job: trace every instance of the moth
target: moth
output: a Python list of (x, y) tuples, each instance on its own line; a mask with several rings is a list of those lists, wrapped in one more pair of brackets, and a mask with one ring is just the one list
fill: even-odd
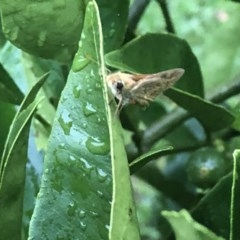
[(184, 69), (180, 68), (172, 69), (156, 73), (150, 74), (133, 74), (118, 72), (112, 73), (108, 75), (106, 79), (108, 86), (113, 94), (118, 100), (118, 104), (116, 112), (118, 113), (126, 104), (138, 104), (142, 106), (148, 106), (149, 102), (153, 101), (156, 97), (164, 91), (171, 87), (175, 82), (181, 78), (185, 71)]

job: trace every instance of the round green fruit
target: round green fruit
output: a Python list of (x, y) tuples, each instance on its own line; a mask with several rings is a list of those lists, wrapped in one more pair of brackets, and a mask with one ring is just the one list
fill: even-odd
[(188, 161), (187, 166), (187, 173), (189, 180), (201, 188), (208, 188), (213, 186), (225, 173), (225, 162), (221, 154), (218, 152), (213, 148), (202, 148), (192, 153)]

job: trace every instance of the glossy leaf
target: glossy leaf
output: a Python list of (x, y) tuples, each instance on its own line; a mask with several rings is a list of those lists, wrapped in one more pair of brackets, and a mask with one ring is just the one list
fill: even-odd
[[(101, 27), (97, 7), (93, 0), (87, 6), (83, 32), (79, 44), (79, 49), (75, 56), (72, 67), (68, 77), (67, 83), (62, 93), (52, 130), (44, 163), (44, 172), (39, 195), (30, 226), (30, 239), (53, 239), (57, 238), (70, 239), (108, 239), (109, 231), (113, 234), (116, 234), (115, 225), (121, 232), (123, 228), (115, 223), (110, 225), (110, 220), (111, 208), (118, 203), (118, 199), (112, 201), (112, 178), (111, 157), (115, 156), (110, 148), (110, 138), (111, 140), (111, 147), (118, 143), (113, 143), (113, 137), (116, 141), (116, 136), (109, 136), (108, 113), (107, 115), (106, 100), (107, 92), (105, 83), (103, 81), (104, 73)], [(51, 230), (58, 227), (58, 231)], [(126, 212), (130, 213), (127, 207)], [(125, 166), (127, 166), (126, 160), (125, 158)], [(111, 129), (111, 133), (115, 133)]]
[(85, 1), (81, 0), (77, 1), (73, 0), (63, 1), (47, 1), (41, 2), (37, 1), (16, 1), (11, 3), (5, 0), (0, 1), (1, 6), (2, 28), (6, 38), (18, 47), (27, 52), (35, 55), (47, 58), (53, 58), (61, 61), (68, 62), (72, 57), (77, 48), (78, 39), (82, 29), (84, 17)]
[(27, 155), (28, 135), (32, 116), (41, 99), (37, 102), (32, 102), (45, 79), (44, 76), (31, 90), (22, 103), (12, 123), (7, 140), (6, 141), (4, 151), (1, 162), (0, 171), (0, 215), (5, 217), (0, 221), (1, 235), (1, 239), (20, 239), (22, 226), (23, 202), (25, 175), (25, 171), (27, 159)]
[(123, 71), (146, 73), (154, 73), (173, 68), (181, 67), (186, 70), (180, 81), (175, 85), (184, 90), (200, 96), (204, 96), (202, 77), (199, 65), (197, 60), (186, 41), (183, 40), (172, 35), (162, 34), (147, 34), (137, 38), (128, 43), (120, 49), (107, 54), (105, 58), (108, 65)]
[(208, 130), (213, 131), (219, 130), (226, 127), (230, 126), (234, 121), (234, 116), (228, 111), (221, 106), (210, 102), (197, 96), (180, 90), (181, 89), (172, 88), (165, 92), (165, 95), (172, 99), (174, 101), (179, 105), (187, 110), (203, 124)]
[(181, 210), (180, 212), (168, 211), (163, 211), (162, 214), (169, 222), (171, 225), (173, 229), (175, 234), (176, 240), (188, 239), (195, 240), (203, 240), (201, 239), (208, 240), (223, 240), (223, 238), (218, 236), (208, 229), (202, 225), (193, 220), (190, 215), (186, 210)]

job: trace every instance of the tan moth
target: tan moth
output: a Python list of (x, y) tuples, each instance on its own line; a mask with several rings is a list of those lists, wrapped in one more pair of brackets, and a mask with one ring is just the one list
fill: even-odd
[(152, 74), (131, 74), (119, 72), (113, 73), (107, 75), (107, 83), (109, 87), (113, 94), (119, 101), (117, 108), (118, 113), (124, 105), (129, 104), (138, 104), (142, 106), (146, 106), (152, 101), (160, 94), (164, 91), (171, 87), (175, 82), (181, 78), (185, 71), (181, 68), (176, 68)]

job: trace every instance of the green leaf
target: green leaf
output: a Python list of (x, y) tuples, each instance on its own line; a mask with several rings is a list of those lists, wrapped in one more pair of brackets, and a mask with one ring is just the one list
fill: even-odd
[(118, 239), (135, 240), (140, 239), (135, 207), (134, 205), (131, 184), (128, 162), (122, 138), (121, 134), (122, 132), (121, 126), (116, 116), (115, 111), (112, 107), (109, 121), (109, 125), (111, 142), (111, 147), (113, 182), (113, 194), (111, 214), (111, 218), (109, 238), (110, 240)]
[(4, 151), (2, 157), (0, 169), (0, 215), (5, 217), (0, 221), (0, 227), (2, 230), (0, 239), (21, 239), (23, 200), (25, 176), (25, 171), (27, 159), (27, 153), (28, 137), (32, 116), (41, 99), (37, 102), (32, 102), (38, 91), (46, 78), (42, 78), (31, 90), (24, 100), (12, 123), (7, 140), (6, 141)]
[(180, 90), (181, 89), (172, 88), (163, 93), (174, 101), (179, 105), (187, 110), (202, 123), (204, 127), (205, 127), (209, 130), (214, 131), (230, 126), (233, 122), (234, 120), (234, 116), (229, 112), (221, 106), (210, 102), (197, 96)]
[(240, 150), (235, 150), (233, 154), (234, 159), (233, 176), (232, 190), (231, 203), (231, 207), (230, 226), (230, 240), (239, 239), (240, 237), (240, 233), (239, 224), (240, 218), (239, 214), (240, 212), (240, 207), (239, 203), (240, 199), (240, 181), (239, 177), (240, 171)]
[[(126, 191), (127, 199), (126, 203), (120, 201), (116, 195), (120, 193), (115, 191), (112, 199), (112, 188), (119, 188), (120, 183), (116, 183), (112, 187), (112, 173), (111, 162), (120, 162), (118, 158), (123, 158), (123, 145), (119, 147), (118, 152), (109, 148), (111, 139), (111, 146), (122, 144), (118, 143), (120, 136), (112, 130), (110, 139), (106, 102), (108, 106), (106, 83), (103, 80), (104, 73), (101, 27), (97, 7), (93, 0), (87, 6), (83, 32), (74, 61), (59, 103), (48, 146), (44, 163), (44, 171), (39, 196), (30, 225), (30, 239), (54, 239), (58, 238), (69, 239), (108, 239), (109, 234), (114, 236), (121, 231), (125, 234), (132, 230), (133, 223), (126, 222), (126, 228), (119, 226), (119, 222), (115, 222), (116, 215), (127, 213), (127, 218), (135, 216), (133, 207), (124, 209), (119, 213), (119, 204), (129, 206), (129, 196), (130, 182)], [(114, 119), (109, 121), (116, 129), (116, 115)], [(123, 170), (128, 169), (127, 160), (122, 159), (126, 166)], [(117, 168), (113, 173), (118, 171), (122, 174), (122, 170)], [(113, 217), (110, 226), (110, 212)]]
[[(20, 107), (13, 120), (12, 126), (14, 122), (16, 122), (22, 111), (29, 107), (29, 106), (34, 100), (39, 90), (47, 78), (48, 74), (47, 72), (46, 74), (41, 77), (38, 82), (34, 85), (30, 91), (26, 96), (23, 101)], [(2, 156), (1, 169), (0, 168), (1, 172), (5, 163), (4, 161), (7, 161), (8, 158), (7, 155), (13, 146), (16, 139), (16, 137), (18, 133), (18, 129), (21, 128), (21, 124), (23, 124), (23, 122), (19, 121), (16, 124), (20, 125), (17, 127), (11, 127), (6, 141), (4, 151)], [(39, 102), (43, 100), (41, 99), (40, 99)]]
[(168, 211), (163, 211), (162, 214), (169, 222), (174, 230), (176, 238), (176, 240), (190, 239), (193, 240), (223, 240), (223, 238), (218, 236), (204, 226), (193, 220), (189, 213), (185, 210), (181, 210), (180, 212)]
[(0, 112), (3, 117), (1, 118), (0, 125), (1, 132), (0, 143), (0, 155), (1, 157), (3, 152), (4, 146), (4, 144), (6, 140), (10, 126), (16, 112), (14, 105), (2, 102), (0, 102)]
[(23, 93), (22, 93), (16, 85), (12, 78), (9, 75), (2, 65), (1, 63), (0, 66), (0, 100), (6, 102), (19, 105), (22, 101), (24, 97)]
[(106, 53), (119, 47), (124, 39), (124, 34), (126, 30), (128, 17), (129, 0), (124, 0), (104, 1), (98, 0), (96, 1), (97, 3), (99, 8), (101, 21), (103, 27), (104, 47), (104, 52), (107, 52)]
[(232, 178), (232, 174), (228, 174), (228, 175), (224, 177), (203, 197), (193, 210), (192, 215), (196, 220), (207, 227), (213, 231), (217, 234), (225, 238), (225, 239), (229, 239), (230, 227), (230, 214), (231, 196)]
[(141, 168), (145, 165), (152, 160), (156, 159), (172, 151), (173, 151), (173, 147), (169, 146), (162, 149), (158, 150), (151, 151), (147, 153), (142, 155), (133, 161), (129, 164), (131, 174), (132, 174)]
[(105, 57), (106, 63), (110, 66), (117, 68), (123, 71), (146, 73), (154, 73), (173, 68), (181, 67), (186, 70), (181, 80), (175, 85), (184, 90), (200, 96), (204, 96), (202, 77), (199, 65), (197, 60), (186, 41), (178, 38), (172, 35), (162, 34), (147, 34), (135, 39), (128, 43), (120, 49), (109, 53)]
[(11, 3), (5, 0), (0, 1), (1, 8), (2, 26), (5, 37), (15, 45), (28, 53), (46, 58), (53, 58), (65, 62), (69, 61), (76, 50), (83, 24), (85, 5), (85, 0), (51, 1), (40, 2), (38, 1), (16, 1)]

